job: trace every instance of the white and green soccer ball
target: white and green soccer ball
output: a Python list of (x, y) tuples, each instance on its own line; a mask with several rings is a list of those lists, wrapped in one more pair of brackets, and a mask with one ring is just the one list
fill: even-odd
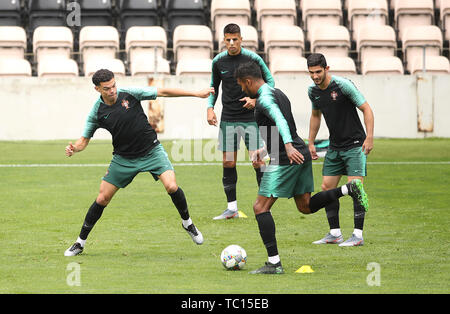
[(228, 270), (238, 270), (242, 269), (245, 265), (247, 260), (247, 254), (245, 250), (241, 247), (238, 245), (230, 245), (224, 249), (221, 254), (221, 261), (224, 267)]

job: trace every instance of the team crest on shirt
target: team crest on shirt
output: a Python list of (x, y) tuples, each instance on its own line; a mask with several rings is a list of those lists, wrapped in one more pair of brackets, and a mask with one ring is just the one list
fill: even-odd
[(124, 106), (128, 111), (129, 107), (129, 101), (124, 99), (124, 101), (123, 99), (121, 104), (123, 108)]
[(337, 100), (338, 94), (336, 91), (332, 91), (331, 93), (331, 97), (335, 102), (336, 98)]

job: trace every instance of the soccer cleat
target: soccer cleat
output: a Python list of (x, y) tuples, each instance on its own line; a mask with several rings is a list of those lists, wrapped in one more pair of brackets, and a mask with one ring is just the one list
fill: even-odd
[(354, 199), (356, 199), (361, 207), (363, 207), (366, 212), (367, 212), (369, 208), (368, 197), (365, 191), (364, 190), (362, 181), (358, 179), (353, 179), (351, 182), (347, 183), (348, 190), (349, 195)]
[(73, 245), (64, 252), (64, 256), (75, 256), (80, 254), (83, 252), (83, 248), (79, 242), (75, 242)]
[(219, 220), (226, 219), (239, 218), (239, 214), (238, 211), (234, 211), (227, 209), (222, 213), (222, 214), (213, 218), (213, 220)]
[(204, 240), (203, 239), (202, 233), (196, 228), (194, 224), (190, 224), (186, 229), (182, 224), (183, 229), (190, 235), (192, 239), (197, 245), (201, 245), (202, 244)]
[(352, 235), (349, 239), (344, 242), (338, 245), (341, 247), (359, 246), (363, 246), (364, 245), (364, 241), (363, 238), (359, 238), (353, 234)]
[(314, 244), (333, 244), (342, 243), (343, 241), (343, 236), (341, 235), (337, 237), (332, 235), (331, 233), (327, 233), (327, 235), (323, 238), (319, 240), (312, 242)]
[(281, 262), (277, 263), (278, 264), (273, 264), (269, 262), (265, 262), (265, 265), (260, 268), (250, 272), (248, 273), (253, 274), (284, 274), (284, 271), (281, 265)]

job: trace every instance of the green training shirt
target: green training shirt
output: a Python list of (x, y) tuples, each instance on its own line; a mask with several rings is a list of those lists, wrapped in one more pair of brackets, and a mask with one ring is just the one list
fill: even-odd
[(298, 136), (296, 126), (291, 109), (291, 104), (287, 96), (280, 90), (272, 87), (267, 84), (263, 84), (259, 89), (255, 109), (255, 116), (261, 135), (265, 141), (270, 158), (270, 163), (277, 163), (281, 165), (289, 165), (290, 162), (287, 156), (284, 144), (290, 143), (305, 157), (305, 161), (311, 160), (311, 156), (309, 150), (302, 139)]
[(211, 82), (210, 86), (215, 88), (215, 94), (208, 97), (208, 107), (214, 107), (219, 94), (219, 86), (222, 82), (222, 116), (220, 120), (230, 122), (250, 122), (255, 121), (254, 114), (254, 110), (243, 108), (244, 102), (239, 100), (247, 96), (242, 90), (234, 76), (235, 71), (240, 64), (251, 61), (255, 62), (259, 65), (265, 82), (274, 87), (274, 80), (267, 66), (261, 57), (257, 54), (244, 48), (241, 48), (241, 53), (235, 56), (228, 55), (228, 51), (220, 52), (213, 60), (212, 67)]
[(159, 143), (155, 130), (151, 126), (141, 104), (141, 100), (154, 100), (157, 96), (157, 89), (154, 87), (147, 87), (143, 88), (122, 88), (117, 90), (117, 101), (111, 106), (105, 104), (101, 96), (97, 100), (88, 116), (82, 136), (90, 139), (98, 128), (103, 128), (107, 130), (111, 133), (113, 146), (114, 149), (113, 154), (117, 154), (130, 159), (137, 158), (145, 155), (155, 146)]
[(364, 97), (356, 87), (353, 82), (345, 78), (333, 75), (330, 84), (325, 90), (321, 90), (316, 84), (311, 85), (308, 90), (308, 95), (312, 103), (312, 108), (316, 110), (320, 110), (324, 117), (329, 130), (330, 149), (341, 151), (350, 149), (355, 147), (362, 146), (366, 136), (365, 132), (357, 112), (356, 107), (363, 105), (366, 101)]

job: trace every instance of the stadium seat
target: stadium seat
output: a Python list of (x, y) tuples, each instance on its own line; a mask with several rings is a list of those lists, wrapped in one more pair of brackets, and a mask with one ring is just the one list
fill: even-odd
[(442, 54), (443, 44), (442, 32), (437, 26), (431, 25), (424, 25), (422, 26), (411, 26), (406, 29), (402, 38), (403, 61), (405, 62), (407, 71), (411, 71), (412, 61), (416, 56), (423, 58), (424, 48), (427, 56), (438, 56)]
[(215, 35), (214, 38), (217, 42), (221, 41), (223, 37), (223, 29), (227, 24), (232, 23), (237, 24), (242, 27), (244, 25), (249, 25), (251, 21), (251, 15), (250, 0), (212, 0), (211, 5), (211, 23), (212, 29)]
[(291, 56), (287, 57), (278, 56), (274, 57), (269, 66), (270, 70), (273, 75), (286, 74), (292, 75), (301, 74), (309, 74), (306, 58), (299, 56)]
[[(132, 76), (148, 76), (155, 75), (155, 60), (150, 60), (141, 56), (137, 56), (130, 65), (130, 72)], [(156, 73), (170, 75), (170, 64), (168, 60), (158, 57), (156, 60)]]
[(373, 75), (377, 74), (384, 75), (404, 75), (404, 68), (401, 59), (395, 56), (391, 56), (389, 57), (370, 57), (365, 59), (361, 66), (361, 73), (364, 75)]
[(29, 18), (29, 22), (28, 31), (32, 34), (37, 27), (42, 26), (66, 26), (66, 0), (29, 0), (28, 11)]
[(200, 75), (210, 77), (212, 70), (212, 59), (207, 59), (196, 58), (194, 59), (183, 59), (178, 62), (176, 68), (176, 76), (183, 75)]
[(184, 58), (201, 58), (208, 59), (212, 57), (213, 49), (213, 42), (211, 30), (207, 26), (201, 25), (180, 25), (174, 30), (173, 39), (174, 61), (176, 62)]
[(333, 57), (346, 57), (348, 56), (351, 45), (349, 32), (345, 26), (337, 25), (333, 25), (328, 24), (314, 27), (311, 36), (311, 51), (317, 53), (321, 53), (328, 56)]
[(329, 71), (331, 74), (340, 75), (338, 76), (345, 75), (353, 75), (357, 74), (356, 66), (354, 61), (352, 58), (348, 57), (329, 57), (326, 55), (327, 64), (330, 68)]
[(373, 0), (369, 1), (365, 0), (348, 0), (348, 20), (349, 30), (351, 34), (353, 40), (357, 40), (356, 39), (357, 34), (360, 27), (366, 25), (384, 25), (388, 24), (388, 18), (389, 14), (387, 0)]
[(37, 71), (38, 77), (78, 77), (79, 74), (78, 65), (74, 60), (65, 58), (57, 58), (47, 59), (49, 58), (41, 60), (38, 64)]
[(442, 29), (444, 33), (444, 36), (445, 40), (450, 40), (450, 0), (441, 0), (440, 11), (440, 21)]
[(146, 55), (152, 59), (155, 54), (159, 57), (166, 58), (167, 50), (167, 38), (165, 30), (160, 26), (133, 26), (128, 29), (126, 34), (125, 45), (127, 55), (130, 62), (138, 55)]
[[(258, 34), (256, 28), (250, 25), (240, 25), (242, 41), (241, 46), (249, 50), (251, 50), (255, 52), (258, 50)], [(219, 43), (219, 51), (223, 51), (226, 47), (222, 37)]]
[(26, 59), (12, 58), (0, 58), (0, 77), (28, 77), (32, 76), (32, 71), (30, 63)]
[(39, 63), (44, 58), (49, 57), (51, 58), (59, 56), (69, 59), (73, 50), (73, 35), (71, 31), (68, 27), (60, 26), (41, 26), (36, 28), (33, 34), (33, 46), (34, 60)]
[(18, 0), (2, 0), (4, 1), (0, 1), (0, 26), (22, 26), (20, 1)]
[(89, 58), (93, 57), (97, 57), (110, 59), (114, 59), (119, 49), (119, 34), (116, 28), (109, 26), (86, 26), (81, 28), (79, 36), (79, 50), (81, 58), (81, 61), (86, 62)]
[(207, 25), (205, 13), (205, 9), (203, 5), (203, 1), (199, 0), (166, 0), (166, 7), (167, 25), (169, 38), (172, 38), (173, 33), (177, 26), (182, 25)]
[(395, 32), (391, 26), (387, 25), (365, 25), (360, 28), (356, 37), (356, 48), (358, 55), (358, 61), (362, 64), (366, 58), (375, 57), (392, 56), (396, 56), (397, 42)]
[(17, 26), (0, 26), (0, 58), (14, 58), (23, 59), (27, 48), (27, 39), (25, 30), (21, 27)]
[[(450, 65), (449, 61), (446, 57), (442, 56), (426, 56), (425, 61), (425, 69), (426, 73), (439, 74), (450, 74)], [(412, 64), (410, 72), (412, 75), (417, 74), (423, 71), (424, 67), (423, 62), (423, 58), (418, 56), (413, 59)]]
[(292, 56), (296, 56), (300, 57), (303, 56), (304, 48), (304, 37), (302, 29), (298, 26), (290, 25), (280, 25), (271, 27), (270, 31), (266, 34), (264, 42), (264, 50), (266, 58), (266, 62), (271, 63), (273, 58), (276, 56), (285, 57)]
[(135, 26), (156, 26), (160, 25), (160, 21), (158, 9), (158, 4), (156, 0), (148, 1), (150, 0), (121, 0), (119, 7), (119, 14), (120, 28), (122, 33), (125, 34), (130, 27)]
[(325, 24), (338, 25), (342, 25), (343, 14), (342, 9), (342, 5), (340, 0), (302, 0), (301, 3), (302, 17), (303, 25), (303, 29), (306, 33), (306, 38), (310, 41), (314, 27), (318, 25), (320, 26)]
[(76, 0), (80, 4), (81, 12), (81, 27), (88, 26), (114, 26), (113, 14), (113, 10), (111, 0)]
[(433, 0), (417, 0), (413, 1), (409, 0), (396, 0), (395, 5), (395, 9), (394, 18), (395, 28), (398, 32), (398, 38), (402, 38), (404, 32), (406, 28), (410, 26), (427, 25), (432, 25), (434, 22), (434, 13)]
[(126, 47), (127, 57), (129, 64), (130, 71), (132, 75), (143, 75), (150, 72), (153, 73), (155, 68), (155, 61), (159, 65), (157, 66), (158, 72), (170, 73), (169, 63), (166, 59), (167, 49), (167, 39), (165, 30), (159, 26), (131, 26), (126, 33)]
[(297, 25), (297, 16), (296, 5), (295, 0), (279, 0), (275, 1), (269, 0), (255, 0), (256, 14), (258, 29), (260, 32), (260, 37), (263, 41), (265, 35), (270, 28), (274, 25)]
[(92, 76), (97, 70), (102, 69), (108, 69), (113, 72), (115, 76), (124, 77), (126, 73), (125, 67), (123, 63), (120, 59), (115, 59), (95, 58), (91, 58), (84, 64), (84, 76), (88, 77)]

